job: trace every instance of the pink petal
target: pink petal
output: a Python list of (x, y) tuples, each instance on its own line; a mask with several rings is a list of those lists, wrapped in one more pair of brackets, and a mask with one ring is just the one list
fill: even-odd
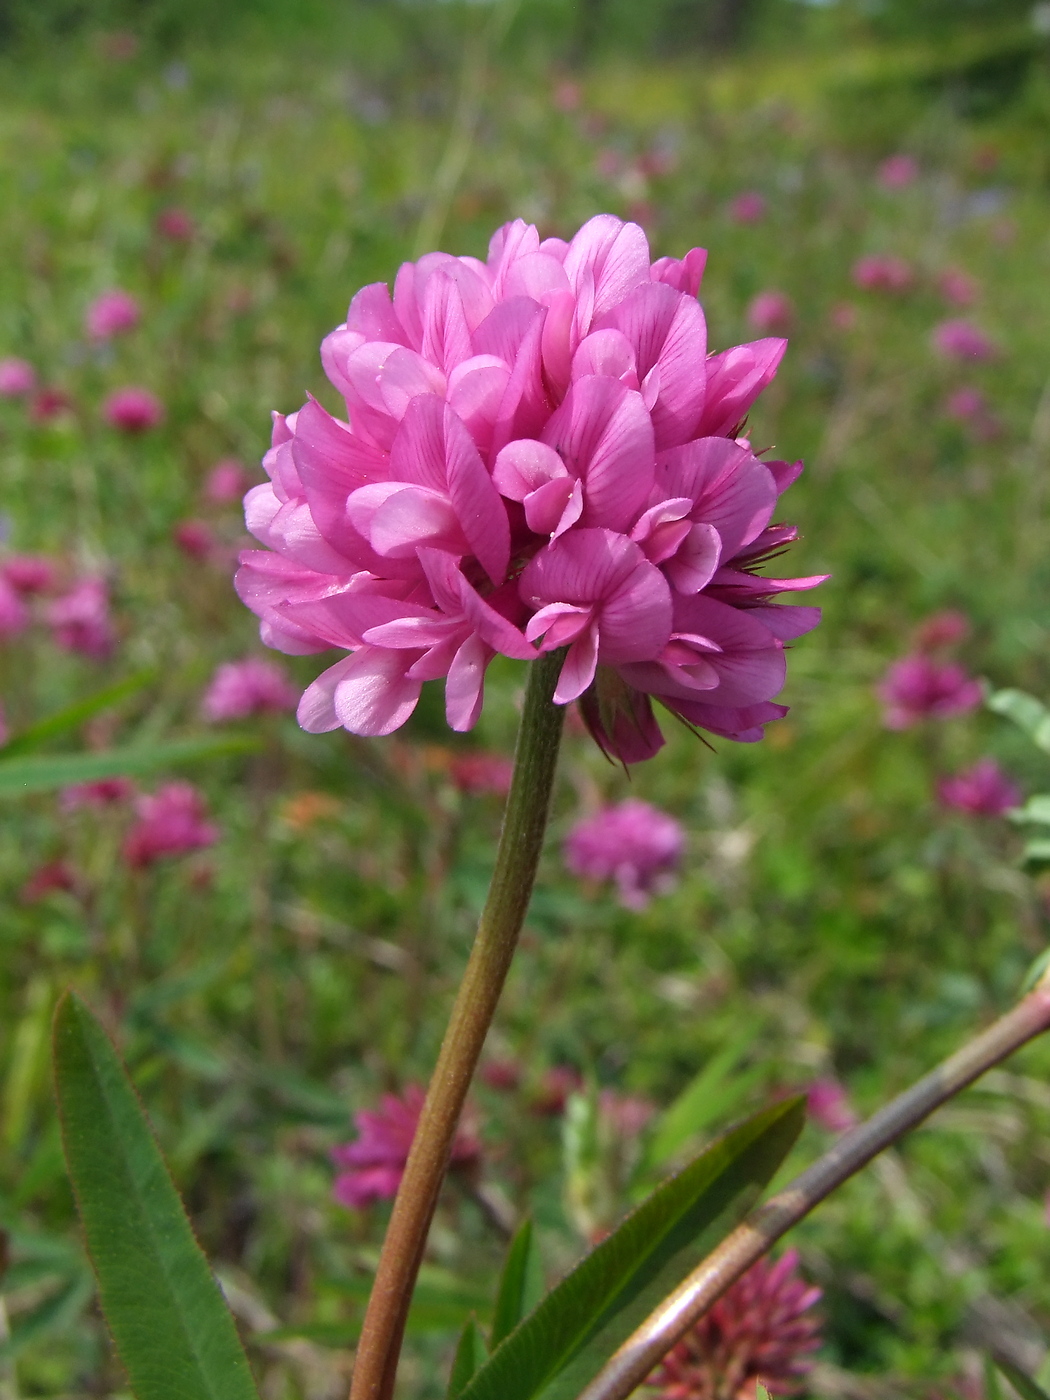
[(343, 658), (325, 671), (305, 690), (298, 707), (297, 716), (300, 727), (308, 733), (320, 733), (329, 732), (341, 726), (341, 721), (336, 712), (334, 701), (335, 690), (350, 669), (355, 657), (349, 656)]
[(455, 367), (472, 356), (473, 351), (461, 295), (456, 283), (443, 269), (429, 278), (426, 285), (422, 309), (423, 331), (422, 354), (448, 376)]
[(364, 647), (351, 657), (334, 690), (334, 708), (340, 724), (351, 732), (362, 735), (377, 736), (389, 734), (404, 724), (416, 706), (422, 683), (409, 679), (405, 673), (413, 658), (413, 653), (369, 647)]
[(447, 723), (456, 732), (464, 732), (473, 728), (480, 714), (482, 706), (485, 671), (494, 652), (474, 633), (460, 646), (448, 671), (445, 689)]
[(696, 430), (696, 436), (724, 436), (742, 422), (753, 402), (773, 378), (787, 346), (787, 341), (780, 338), (767, 338), (728, 349), (708, 358), (706, 399), (702, 416)]
[(503, 225), (493, 234), (489, 242), (487, 264), (493, 279), (493, 288), (495, 296), (502, 297), (504, 280), (509, 271), (518, 260), (539, 250), (539, 237), (536, 228), (519, 218)]
[(614, 305), (623, 300), (630, 291), (650, 280), (650, 255), (646, 235), (636, 223), (625, 223), (611, 215), (603, 214), (590, 219), (573, 237), (565, 254), (564, 267), (571, 286), (579, 294), (587, 280), (593, 282), (593, 310), (584, 331)]
[(605, 318), (604, 324), (611, 324), (620, 329), (635, 349), (639, 378), (644, 380), (654, 368), (658, 369), (658, 384), (652, 415), (657, 451), (680, 444), (693, 437), (704, 408), (706, 379), (706, 324), (698, 301), (661, 283), (651, 282), (635, 290)]
[(498, 453), (493, 466), (492, 479), (501, 494), (511, 500), (522, 502), (531, 493), (557, 479), (569, 480), (569, 473), (557, 452), (545, 443), (532, 439), (518, 439), (508, 444)]
[(591, 625), (570, 647), (562, 667), (553, 699), (555, 704), (566, 704), (576, 699), (585, 692), (594, 679), (597, 667), (599, 636), (598, 626)]
[(669, 497), (687, 496), (693, 500), (692, 519), (714, 525), (722, 542), (722, 558), (729, 559), (744, 545), (752, 542), (768, 523), (776, 503), (777, 491), (770, 472), (748, 448), (726, 438), (706, 437), (670, 450), (659, 459), (656, 469), (657, 489)]
[(348, 368), (349, 358), (364, 344), (366, 339), (382, 338), (384, 337), (367, 337), (344, 325), (337, 327), (322, 340), (320, 352), (323, 368), (327, 377), (333, 386), (346, 398), (352, 391)]
[(549, 651), (575, 640), (589, 624), (593, 611), (592, 607), (575, 605), (567, 603), (551, 603), (536, 612), (527, 625), (525, 634), (528, 640), (534, 641), (548, 633), (543, 650)]
[(580, 523), (586, 526), (598, 525), (618, 531), (629, 530), (648, 500), (654, 479), (653, 426), (639, 394), (608, 378), (594, 376), (575, 381), (562, 405), (549, 420), (542, 437), (559, 452), (570, 472), (584, 482), (584, 508)]
[(346, 323), (347, 331), (359, 333), (365, 340), (399, 343), (408, 346), (409, 341), (392, 305), (389, 288), (383, 283), (374, 283), (364, 287), (355, 294), (349, 306)]
[(572, 359), (571, 378), (575, 380), (590, 375), (602, 375), (620, 380), (628, 389), (637, 389), (639, 385), (639, 376), (635, 350), (628, 338), (619, 330), (612, 327), (591, 332), (581, 341)]
[(662, 258), (653, 263), (650, 276), (654, 282), (663, 282), (693, 297), (697, 296), (707, 261), (707, 250), (700, 248), (692, 248), (682, 260), (669, 257)]
[(682, 594), (697, 594), (710, 582), (718, 568), (722, 551), (722, 543), (718, 530), (708, 523), (697, 523), (692, 526), (685, 540), (674, 557), (666, 564), (664, 572), (676, 589)]
[(495, 356), (478, 355), (455, 367), (449, 378), (447, 398), (450, 407), (464, 424), (482, 455), (487, 456), (491, 447), (495, 421), (510, 377), (509, 367)]
[(555, 540), (580, 519), (583, 508), (583, 495), (580, 483), (567, 475), (546, 483), (529, 494), (524, 501), (526, 521), (530, 529), (539, 534), (548, 534)]
[(561, 262), (549, 254), (537, 251), (518, 259), (508, 270), (503, 282), (503, 297), (507, 299), (517, 296), (528, 297), (544, 306), (556, 295), (570, 291), (569, 281)]

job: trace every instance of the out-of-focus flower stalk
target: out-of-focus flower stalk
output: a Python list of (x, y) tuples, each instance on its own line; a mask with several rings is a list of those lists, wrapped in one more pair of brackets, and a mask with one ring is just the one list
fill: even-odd
[(470, 957), (449, 1022), (388, 1227), (358, 1346), (350, 1400), (390, 1400), (408, 1308), (461, 1111), (506, 977), (529, 902), (546, 827), (565, 709), (552, 701), (565, 653), (560, 650), (540, 656), (530, 665), (512, 779), (491, 884)]

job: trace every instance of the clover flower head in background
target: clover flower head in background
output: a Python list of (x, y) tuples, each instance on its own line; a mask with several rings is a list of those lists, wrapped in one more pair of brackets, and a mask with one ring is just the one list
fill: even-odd
[(684, 850), (686, 834), (674, 818), (639, 799), (631, 798), (579, 822), (568, 833), (564, 845), (565, 863), (573, 873), (586, 879), (615, 881), (620, 901), (625, 907), (638, 910), (646, 907), (652, 894), (666, 891)]
[(913, 644), (917, 651), (927, 653), (954, 647), (967, 639), (971, 630), (971, 625), (968, 617), (958, 609), (944, 609), (930, 615), (917, 626), (913, 635)]
[(184, 209), (174, 206), (169, 206), (159, 211), (155, 220), (155, 227), (158, 233), (170, 241), (176, 243), (189, 242), (195, 234), (196, 226), (192, 216)]
[(0, 559), (0, 575), (21, 595), (49, 592), (54, 587), (58, 571), (55, 561), (45, 555), (33, 554), (12, 554)]
[(450, 764), (449, 773), (455, 787), (465, 794), (505, 796), (509, 791), (513, 774), (513, 761), (504, 755), (478, 751), (454, 755)]
[(45, 612), (45, 620), (50, 627), (55, 641), (63, 649), (76, 652), (96, 660), (105, 660), (112, 652), (116, 644), (116, 637), (110, 615), (108, 590), (104, 580), (97, 577), (86, 577), (77, 582), (70, 590), (50, 603)]
[[(354, 1142), (337, 1146), (332, 1152), (333, 1160), (341, 1170), (333, 1185), (333, 1196), (340, 1203), (352, 1209), (362, 1210), (379, 1200), (391, 1199), (397, 1194), (425, 1098), (424, 1088), (414, 1084), (407, 1086), (401, 1097), (391, 1094), (382, 1095), (378, 1109), (358, 1111), (353, 1117), (358, 1136)], [(480, 1142), (469, 1122), (460, 1124), (453, 1141), (449, 1163), (451, 1170), (472, 1171), (480, 1164), (482, 1150)]]
[(50, 385), (45, 385), (34, 395), (30, 405), (29, 414), (31, 421), (39, 425), (54, 424), (69, 417), (74, 411), (74, 403), (70, 395), (63, 389)]
[(207, 805), (203, 794), (190, 783), (175, 781), (161, 786), (155, 793), (141, 796), (136, 803), (136, 821), (127, 834), (123, 847), (124, 858), (132, 868), (147, 867), (162, 859), (189, 853), (215, 845), (219, 838), (219, 829), (207, 819)]
[(29, 623), (30, 614), (19, 593), (4, 576), (0, 573), (0, 639), (13, 637), (23, 631)]
[(90, 304), (85, 315), (85, 331), (89, 338), (96, 341), (105, 341), (131, 330), (137, 326), (141, 318), (141, 311), (137, 299), (128, 292), (118, 289), (112, 289), (103, 293)]
[(224, 458), (216, 462), (207, 476), (204, 487), (204, 497), (211, 505), (228, 505), (240, 499), (248, 487), (249, 481), (247, 470), (238, 458)]
[(790, 329), (794, 318), (794, 307), (792, 301), (785, 293), (775, 290), (765, 290), (757, 294), (749, 303), (746, 313), (746, 319), (749, 327), (761, 333), (783, 333)]
[(791, 1248), (775, 1264), (764, 1258), (751, 1267), (665, 1357), (659, 1369), (651, 1375), (646, 1385), (656, 1390), (661, 1400), (754, 1400), (759, 1381), (775, 1396), (799, 1392), (812, 1365), (812, 1353), (822, 1345), (821, 1318), (811, 1311), (822, 1295), (819, 1289), (809, 1286), (798, 1272), (798, 1253)]
[(0, 358), (0, 398), (20, 398), (29, 395), (36, 387), (37, 377), (33, 366), (25, 360), (17, 357)]
[(164, 421), (165, 409), (160, 400), (150, 390), (136, 386), (128, 386), (115, 391), (106, 398), (102, 408), (102, 416), (110, 425), (127, 434), (138, 435), (157, 427)]
[(218, 544), (214, 530), (208, 521), (190, 518), (177, 522), (172, 529), (172, 539), (181, 552), (190, 558), (202, 561), (210, 560), (217, 554)]
[(859, 1121), (844, 1087), (838, 1080), (827, 1077), (814, 1081), (807, 1093), (807, 1110), (809, 1117), (829, 1132), (843, 1132), (856, 1125)]
[(938, 785), (938, 796), (943, 805), (966, 814), (994, 817), (999, 817), (1021, 804), (1022, 796), (1020, 788), (1000, 767), (994, 759), (985, 756), (969, 768), (949, 777), (943, 778)]
[(876, 254), (862, 257), (852, 267), (852, 280), (857, 287), (863, 290), (884, 292), (898, 294), (909, 289), (913, 281), (913, 272), (909, 263), (897, 256)]
[(347, 421), (337, 420), (313, 400), (288, 418), (275, 414), (272, 447), (263, 464), (271, 479), (246, 494), (247, 527), (267, 549), (243, 553), (236, 583), (243, 601), (259, 615), (264, 643), (297, 655), (336, 647), (347, 653), (307, 688), (297, 712), (305, 730), (389, 734), (408, 720), (426, 680), (445, 678), (446, 718), (456, 731), (472, 729), (481, 711), (485, 671), (496, 653), (522, 660), (566, 648), (554, 697), (558, 705), (578, 699), (595, 740), (626, 763), (650, 757), (663, 743), (650, 703), (653, 697), (694, 725), (743, 742), (762, 738), (762, 725), (786, 712), (772, 701), (785, 682), (784, 644), (817, 625), (817, 609), (777, 606), (779, 595), (823, 580), (762, 578), (760, 566), (798, 532), (771, 522), (779, 494), (795, 480), (802, 465), (759, 459), (739, 431), (748, 410), (776, 372), (786, 342), (772, 337), (707, 356), (706, 324), (697, 296), (706, 256), (702, 249), (653, 262), (641, 227), (601, 214), (569, 240), (545, 239), (520, 219), (496, 231), (486, 261), (434, 252), (400, 268), (392, 291), (377, 283), (355, 294), (346, 319), (321, 346), (325, 372), (346, 401)]
[(961, 308), (969, 307), (977, 300), (980, 289), (976, 280), (969, 274), (958, 268), (947, 268), (937, 276), (937, 288), (942, 298), (951, 306)]
[(764, 218), (767, 210), (767, 202), (765, 198), (760, 192), (752, 190), (739, 193), (729, 202), (728, 211), (730, 219), (735, 223), (747, 225), (759, 222)]
[(908, 728), (927, 719), (942, 719), (967, 712), (978, 707), (983, 699), (980, 681), (968, 675), (958, 664), (937, 662), (921, 652), (902, 658), (891, 665), (878, 687), (878, 694), (884, 705), (884, 723), (887, 728), (896, 730)]
[(294, 711), (298, 697), (283, 669), (265, 658), (249, 657), (240, 661), (223, 663), (216, 670), (202, 699), (201, 708), (204, 718), (213, 723), (242, 719), (256, 714)]
[(965, 319), (951, 319), (938, 324), (931, 334), (931, 342), (936, 352), (945, 358), (955, 360), (972, 360), (985, 361), (994, 358), (997, 352), (995, 344), (981, 329)]
[(65, 813), (87, 808), (94, 809), (116, 805), (130, 800), (135, 794), (135, 785), (129, 779), (121, 777), (111, 777), (90, 782), (68, 786), (60, 791), (59, 802), (61, 808)]
[(889, 157), (880, 164), (877, 174), (879, 183), (887, 190), (896, 190), (906, 188), (915, 182), (919, 175), (919, 167), (917, 161), (910, 155), (899, 153)]

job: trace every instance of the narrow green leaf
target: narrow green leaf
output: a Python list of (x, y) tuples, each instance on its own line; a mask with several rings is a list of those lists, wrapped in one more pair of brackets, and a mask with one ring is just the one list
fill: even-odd
[(156, 672), (151, 670), (137, 673), (58, 710), (15, 734), (0, 751), (0, 763), (8, 762), (13, 758), (35, 750), (54, 737), (69, 732), (91, 718), (141, 690), (155, 678)]
[(477, 1323), (476, 1316), (472, 1314), (464, 1326), (458, 1342), (451, 1370), (446, 1396), (446, 1400), (456, 1400), (484, 1362), (487, 1355), (482, 1335)]
[(1025, 1400), (1050, 1400), (1046, 1393), (1036, 1382), (1007, 1360), (997, 1357), (993, 1357), (996, 1367)]
[(1050, 711), (1041, 701), (1026, 693), (1012, 688), (995, 692), (987, 698), (987, 708), (1010, 719), (1028, 734), (1041, 749), (1050, 753)]
[(65, 1153), (104, 1312), (137, 1400), (258, 1400), (248, 1364), (231, 1317), (198, 1244), (135, 1091), (108, 1037), (82, 1001), (69, 992), (59, 1002), (53, 1028), (55, 1079)]
[(1010, 819), (1018, 823), (1029, 824), (1050, 825), (1050, 795), (1041, 794), (1029, 798), (1023, 806), (1010, 812)]
[(1027, 841), (1023, 849), (1022, 858), (1024, 864), (1030, 867), (1042, 869), (1050, 865), (1050, 838), (1038, 838)]
[(796, 1139), (804, 1120), (803, 1099), (797, 1098), (763, 1110), (721, 1138), (684, 1169), (664, 1183), (557, 1285), (502, 1343), (464, 1391), (459, 1400), (526, 1400), (541, 1395), (547, 1400), (574, 1397), (660, 1297), (671, 1291), (717, 1240), (723, 1237), (771, 1178)]
[(490, 1346), (494, 1349), (539, 1302), (543, 1291), (542, 1267), (535, 1241), (532, 1221), (526, 1218), (519, 1227), (510, 1244), (499, 1287), (490, 1336)]
[(648, 1168), (658, 1167), (676, 1154), (690, 1139), (717, 1121), (719, 1117), (732, 1111), (762, 1074), (760, 1066), (737, 1077), (731, 1073), (757, 1033), (759, 1027), (757, 1021), (710, 1060), (661, 1116), (653, 1128), (645, 1154), (644, 1165)]
[(137, 776), (180, 765), (250, 751), (258, 747), (258, 741), (248, 736), (224, 736), (187, 739), (149, 746), (143, 745), (114, 750), (53, 755), (32, 755), (0, 762), (0, 799), (21, 797), (30, 793), (54, 790), (70, 785), (116, 776)]
[(93, 1294), (92, 1281), (85, 1268), (83, 1273), (65, 1284), (19, 1318), (9, 1337), (0, 1344), (0, 1361), (6, 1361), (15, 1357), (27, 1346), (51, 1332), (62, 1330), (82, 1309)]

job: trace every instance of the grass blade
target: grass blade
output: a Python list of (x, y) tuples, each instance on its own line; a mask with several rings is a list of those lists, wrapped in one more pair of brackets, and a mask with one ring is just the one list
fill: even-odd
[(117, 776), (140, 776), (168, 768), (254, 750), (259, 742), (245, 735), (174, 740), (165, 744), (133, 746), (114, 750), (16, 758), (0, 762), (0, 800), (19, 797), (33, 793), (56, 790), (66, 786)]
[(446, 1396), (446, 1400), (457, 1400), (486, 1358), (487, 1354), (482, 1336), (475, 1317), (472, 1313), (465, 1324), (458, 1343), (451, 1370)]
[(82, 723), (141, 690), (156, 678), (156, 671), (149, 670), (139, 672), (73, 703), (43, 718), (12, 737), (0, 751), (0, 763), (8, 762), (15, 757), (35, 750), (52, 738), (75, 729)]
[(58, 1004), (54, 1026), (55, 1079), (66, 1158), (105, 1315), (137, 1400), (258, 1400), (249, 1366), (232, 1320), (193, 1232), (145, 1115), (121, 1061), (101, 1026), (80, 999), (67, 992)]
[(523, 1318), (541, 1300), (543, 1289), (542, 1269), (534, 1237), (534, 1232), (531, 1220), (525, 1218), (511, 1241), (499, 1287), (490, 1337), (490, 1346), (494, 1349), (510, 1334)]
[(1046, 1393), (1037, 1383), (1018, 1368), (1006, 1360), (994, 1357), (995, 1366), (1025, 1400), (1050, 1400)]

